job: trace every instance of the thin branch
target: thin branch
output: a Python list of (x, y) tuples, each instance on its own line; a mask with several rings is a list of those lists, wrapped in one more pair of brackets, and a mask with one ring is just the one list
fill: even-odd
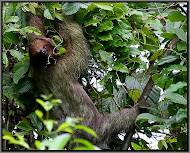
[(178, 3), (177, 5), (181, 10), (181, 11), (187, 15), (187, 11)]
[(131, 128), (130, 127), (130, 131), (129, 129), (124, 138), (124, 139), (121, 149), (122, 150), (128, 150), (129, 146), (130, 147), (133, 134), (135, 131), (135, 125), (133, 124)]
[(166, 19), (162, 16), (158, 7), (156, 3), (155, 4), (155, 5), (159, 14), (160, 14), (162, 20), (163, 19), (166, 23)]

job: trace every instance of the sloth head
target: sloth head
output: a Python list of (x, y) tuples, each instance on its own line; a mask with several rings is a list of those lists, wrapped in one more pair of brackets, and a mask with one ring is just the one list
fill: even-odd
[(55, 54), (57, 51), (54, 44), (51, 39), (45, 38), (43, 39), (36, 39), (33, 41), (32, 42), (29, 46), (29, 53), (31, 64), (35, 67), (44, 68), (48, 66), (49, 65), (51, 65), (56, 63), (56, 58)]

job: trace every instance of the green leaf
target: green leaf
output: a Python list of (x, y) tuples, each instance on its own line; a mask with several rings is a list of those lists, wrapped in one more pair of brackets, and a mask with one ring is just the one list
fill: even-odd
[(22, 63), (22, 64), (16, 71), (13, 75), (13, 80), (16, 85), (18, 82), (21, 78), (28, 70), (30, 66), (30, 63), (28, 59), (26, 61), (25, 59)]
[(34, 85), (32, 80), (28, 78), (22, 78), (24, 79), (20, 79), (18, 84), (14, 87), (14, 91), (17, 93), (24, 93), (34, 88)]
[(113, 10), (112, 6), (108, 3), (92, 3), (95, 5), (99, 8), (101, 9), (108, 10), (112, 11)]
[(104, 41), (113, 40), (112, 35), (108, 33), (103, 35), (99, 35), (97, 36), (100, 40)]
[(161, 151), (164, 145), (165, 149), (166, 148), (167, 151), (168, 147), (168, 146), (166, 142), (167, 141), (161, 140), (158, 142), (158, 147)]
[(162, 65), (166, 63), (170, 63), (178, 59), (178, 57), (176, 56), (172, 56), (170, 55), (161, 59), (157, 62), (157, 65)]
[(98, 27), (98, 32), (101, 32), (111, 30), (113, 27), (113, 22), (111, 21), (106, 20), (102, 22)]
[(176, 120), (177, 122), (181, 122), (184, 118), (187, 118), (187, 109), (184, 109), (180, 108), (176, 115)]
[(166, 38), (173, 39), (174, 38), (178, 38), (175, 34), (171, 33), (161, 33), (160, 36)]
[(134, 150), (142, 150), (142, 147), (133, 142), (131, 142), (131, 144)]
[(158, 51), (154, 52), (155, 53), (151, 56), (150, 61), (154, 61), (164, 53), (165, 52), (161, 49), (162, 50), (156, 50)]
[(143, 113), (139, 115), (136, 119), (136, 121), (143, 120), (147, 120), (152, 121), (165, 123), (163, 122), (165, 121), (161, 118), (157, 116), (153, 115), (149, 113)]
[(66, 123), (70, 126), (73, 127), (77, 126), (76, 125), (76, 123), (80, 123), (78, 122), (82, 120), (82, 118), (76, 118), (66, 117), (65, 122)]
[(16, 58), (20, 61), (21, 61), (25, 58), (23, 53), (19, 51), (13, 50), (9, 50), (10, 54), (14, 57)]
[(17, 16), (9, 16), (6, 20), (5, 22), (7, 23), (14, 22), (15, 23), (19, 21), (19, 17)]
[(61, 21), (64, 21), (64, 18), (62, 14), (56, 13), (55, 12), (55, 17)]
[(7, 86), (3, 88), (3, 95), (5, 95), (8, 99), (12, 100), (13, 98), (14, 92), (13, 91), (13, 87), (7, 87)]
[(90, 25), (94, 24), (99, 23), (99, 20), (96, 18), (92, 18), (94, 19), (89, 20), (83, 24), (86, 25), (84, 27), (90, 26)]
[(27, 124), (23, 121), (22, 121), (16, 125), (17, 127), (23, 130), (34, 130), (34, 128)]
[(36, 101), (37, 102), (47, 111), (51, 110), (53, 106), (53, 104), (52, 104), (48, 101), (44, 102), (43, 100), (37, 98)]
[(178, 90), (179, 89), (187, 86), (187, 83), (185, 82), (178, 82), (175, 84), (171, 84), (170, 87), (165, 91), (168, 92), (173, 92)]
[(94, 145), (90, 142), (89, 141), (84, 139), (79, 138), (77, 139), (76, 139), (72, 142), (75, 143), (79, 143), (85, 145), (88, 149), (89, 150), (94, 150)]
[(43, 140), (40, 144), (41, 147), (43, 147), (47, 146), (48, 148), (48, 150), (64, 150), (64, 148), (71, 138), (71, 135), (67, 133), (68, 134), (63, 134), (56, 137), (51, 141), (45, 140)]
[(52, 15), (53, 14), (51, 14), (49, 9), (45, 9), (44, 13), (44, 17), (50, 20), (54, 20), (54, 19)]
[(3, 73), (3, 80), (2, 78), (3, 82), (3, 85), (9, 85), (9, 83), (11, 80), (11, 75), (6, 73)]
[(51, 100), (49, 99), (53, 97), (53, 94), (45, 95), (41, 94), (43, 95), (39, 95), (45, 100)]
[(43, 122), (49, 132), (51, 132), (51, 131), (53, 128), (53, 124), (57, 122), (53, 120), (44, 120)]
[(58, 53), (58, 56), (60, 56), (66, 52), (66, 49), (62, 47), (62, 49), (61, 47)]
[(168, 18), (171, 22), (174, 22), (187, 20), (187, 17), (181, 14), (181, 12), (177, 11), (173, 11), (169, 13)]
[(37, 98), (36, 101), (37, 102), (44, 108), (45, 104), (46, 103), (42, 100)]
[(35, 113), (41, 120), (43, 116), (43, 115), (42, 111), (41, 111), (37, 109), (36, 111), (35, 109)]
[(73, 133), (73, 129), (66, 123), (62, 123), (57, 129), (56, 132), (65, 131), (63, 132)]
[(187, 101), (184, 97), (179, 94), (171, 92), (165, 92), (162, 96), (176, 103), (181, 104), (187, 105)]
[(37, 35), (42, 35), (41, 31), (40, 30), (36, 28), (31, 26), (28, 26), (23, 28), (22, 27), (21, 32), (25, 35), (27, 33), (33, 33), (33, 32)]
[(113, 63), (112, 55), (113, 54), (105, 51), (99, 51), (101, 57), (104, 62), (107, 62), (111, 67), (112, 62)]
[(109, 72), (105, 77), (104, 75), (104, 78), (99, 82), (101, 86), (105, 86), (106, 83), (111, 76)]
[(20, 41), (17, 35), (18, 34), (16, 34), (12, 32), (6, 32), (3, 36), (3, 45), (5, 41), (6, 42), (12, 44), (13, 43), (14, 44), (18, 44)]
[(41, 148), (40, 143), (42, 143), (38, 140), (35, 140), (34, 143), (37, 150), (40, 150)]
[(3, 64), (5, 64), (5, 68), (7, 68), (9, 64), (9, 62), (7, 56), (5, 52), (3, 52)]
[(138, 99), (140, 96), (141, 95), (139, 90), (138, 89), (134, 89), (132, 90), (128, 90), (129, 95), (130, 95), (132, 100), (136, 103), (137, 103)]
[(98, 136), (94, 130), (82, 125), (76, 125), (74, 129), (77, 130), (83, 130), (88, 133), (97, 138), (98, 138)]
[[(170, 71), (177, 70), (187, 71), (187, 67), (182, 65), (172, 65), (166, 69), (167, 72), (166, 73)], [(162, 72), (165, 71), (164, 69)]]
[(38, 8), (38, 3), (29, 3), (30, 6), (31, 4), (34, 8)]
[(119, 19), (123, 17), (124, 13), (122, 9), (118, 7), (113, 6), (115, 7), (113, 7), (114, 14), (116, 17), (116, 19)]
[(123, 73), (129, 73), (129, 70), (128, 69), (124, 64), (120, 63), (115, 63), (113, 67), (111, 68), (114, 70), (119, 71)]
[(181, 41), (177, 43), (177, 47), (178, 51), (182, 51), (183, 50), (187, 51), (187, 44), (183, 41)]
[(62, 7), (62, 10), (63, 14), (68, 15), (70, 15), (75, 14), (78, 10), (79, 12), (80, 6), (81, 8), (81, 3), (70, 3), (66, 2)]
[(178, 37), (179, 38), (187, 43), (187, 35), (181, 28), (178, 28), (174, 29), (174, 32)]
[(141, 29), (141, 31), (143, 38), (144, 44), (146, 44), (146, 38), (144, 33)]
[(22, 146), (27, 149), (30, 149), (29, 145), (25, 142), (23, 141), (17, 140), (13, 137), (9, 135), (5, 135), (4, 134), (3, 139), (8, 140), (9, 140), (10, 145), (11, 144), (14, 144)]
[(43, 127), (42, 124), (38, 119), (35, 113), (36, 112), (34, 112), (30, 113), (27, 117), (28, 119), (29, 117), (31, 121), (35, 128), (36, 128), (40, 131), (42, 128)]
[(57, 3), (52, 3), (52, 6), (58, 10), (61, 10), (62, 8), (61, 4)]
[(32, 14), (36, 15), (36, 11), (34, 6), (30, 3), (29, 2), (29, 7)]

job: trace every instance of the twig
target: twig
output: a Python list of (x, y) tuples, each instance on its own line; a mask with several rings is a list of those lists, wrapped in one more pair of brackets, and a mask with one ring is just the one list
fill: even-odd
[(158, 7), (156, 3), (155, 4), (155, 5), (159, 14), (160, 14), (162, 20), (163, 19), (166, 23), (166, 19), (162, 16)]
[(187, 15), (187, 11), (178, 3), (177, 5), (182, 11), (184, 13)]

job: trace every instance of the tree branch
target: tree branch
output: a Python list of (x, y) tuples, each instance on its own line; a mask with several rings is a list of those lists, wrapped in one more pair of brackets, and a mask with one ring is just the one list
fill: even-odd
[(132, 137), (135, 131), (135, 125), (132, 125), (131, 129), (127, 132), (126, 133), (126, 134), (124, 138), (124, 140), (122, 145), (121, 150), (128, 150), (128, 148), (129, 148), (131, 143)]

